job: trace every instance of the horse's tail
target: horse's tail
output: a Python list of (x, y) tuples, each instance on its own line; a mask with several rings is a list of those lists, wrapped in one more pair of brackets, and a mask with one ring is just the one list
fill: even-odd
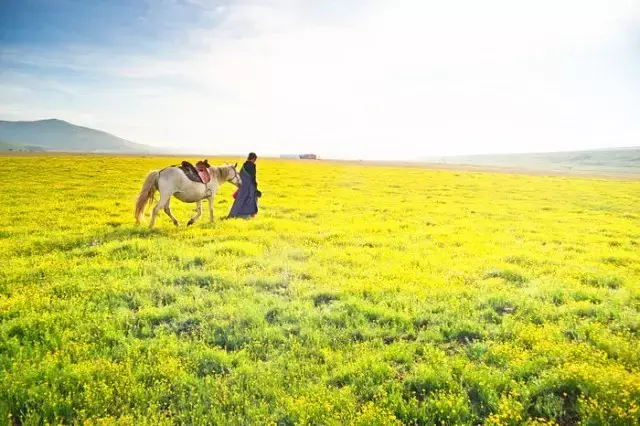
[(144, 209), (147, 202), (150, 204), (154, 201), (154, 195), (157, 189), (157, 181), (159, 174), (159, 170), (154, 170), (149, 173), (146, 178), (139, 194), (136, 201), (135, 216), (137, 224), (141, 223), (144, 217)]

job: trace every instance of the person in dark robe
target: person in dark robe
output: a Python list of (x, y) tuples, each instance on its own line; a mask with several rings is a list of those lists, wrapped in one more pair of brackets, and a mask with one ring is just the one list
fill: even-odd
[(229, 213), (228, 218), (247, 218), (254, 217), (258, 211), (257, 199), (263, 195), (257, 188), (256, 169), (256, 165), (257, 155), (252, 152), (248, 156), (240, 171), (240, 175), (242, 183), (235, 195), (235, 200)]

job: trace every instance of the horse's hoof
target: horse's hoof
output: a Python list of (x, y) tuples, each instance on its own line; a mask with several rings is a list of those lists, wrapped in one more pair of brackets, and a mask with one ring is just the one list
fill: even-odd
[(189, 220), (187, 224), (187, 226), (189, 226), (193, 225), (194, 221), (190, 220)]

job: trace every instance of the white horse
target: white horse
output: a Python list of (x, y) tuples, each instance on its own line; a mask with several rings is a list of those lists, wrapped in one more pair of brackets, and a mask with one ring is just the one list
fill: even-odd
[(232, 166), (210, 167), (206, 169), (211, 177), (210, 182), (206, 184), (190, 180), (180, 168), (176, 166), (167, 167), (161, 170), (153, 170), (147, 176), (137, 199), (135, 211), (136, 222), (140, 224), (144, 217), (144, 209), (147, 202), (151, 205), (156, 191), (160, 191), (160, 198), (152, 213), (149, 227), (153, 228), (155, 221), (160, 209), (164, 209), (165, 213), (170, 217), (174, 225), (178, 226), (179, 222), (173, 215), (170, 209), (170, 200), (172, 196), (186, 203), (197, 203), (196, 214), (189, 220), (187, 225), (192, 225), (202, 215), (202, 200), (207, 198), (209, 202), (210, 222), (214, 221), (213, 199), (220, 186), (226, 181), (231, 183), (238, 187), (241, 185), (241, 179), (236, 164)]

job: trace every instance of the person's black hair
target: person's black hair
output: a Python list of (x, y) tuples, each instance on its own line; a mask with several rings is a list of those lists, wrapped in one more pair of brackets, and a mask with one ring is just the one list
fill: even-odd
[(257, 156), (254, 152), (250, 152), (252, 153), (249, 153), (248, 158), (249, 161), (254, 160), (258, 159), (257, 158)]

